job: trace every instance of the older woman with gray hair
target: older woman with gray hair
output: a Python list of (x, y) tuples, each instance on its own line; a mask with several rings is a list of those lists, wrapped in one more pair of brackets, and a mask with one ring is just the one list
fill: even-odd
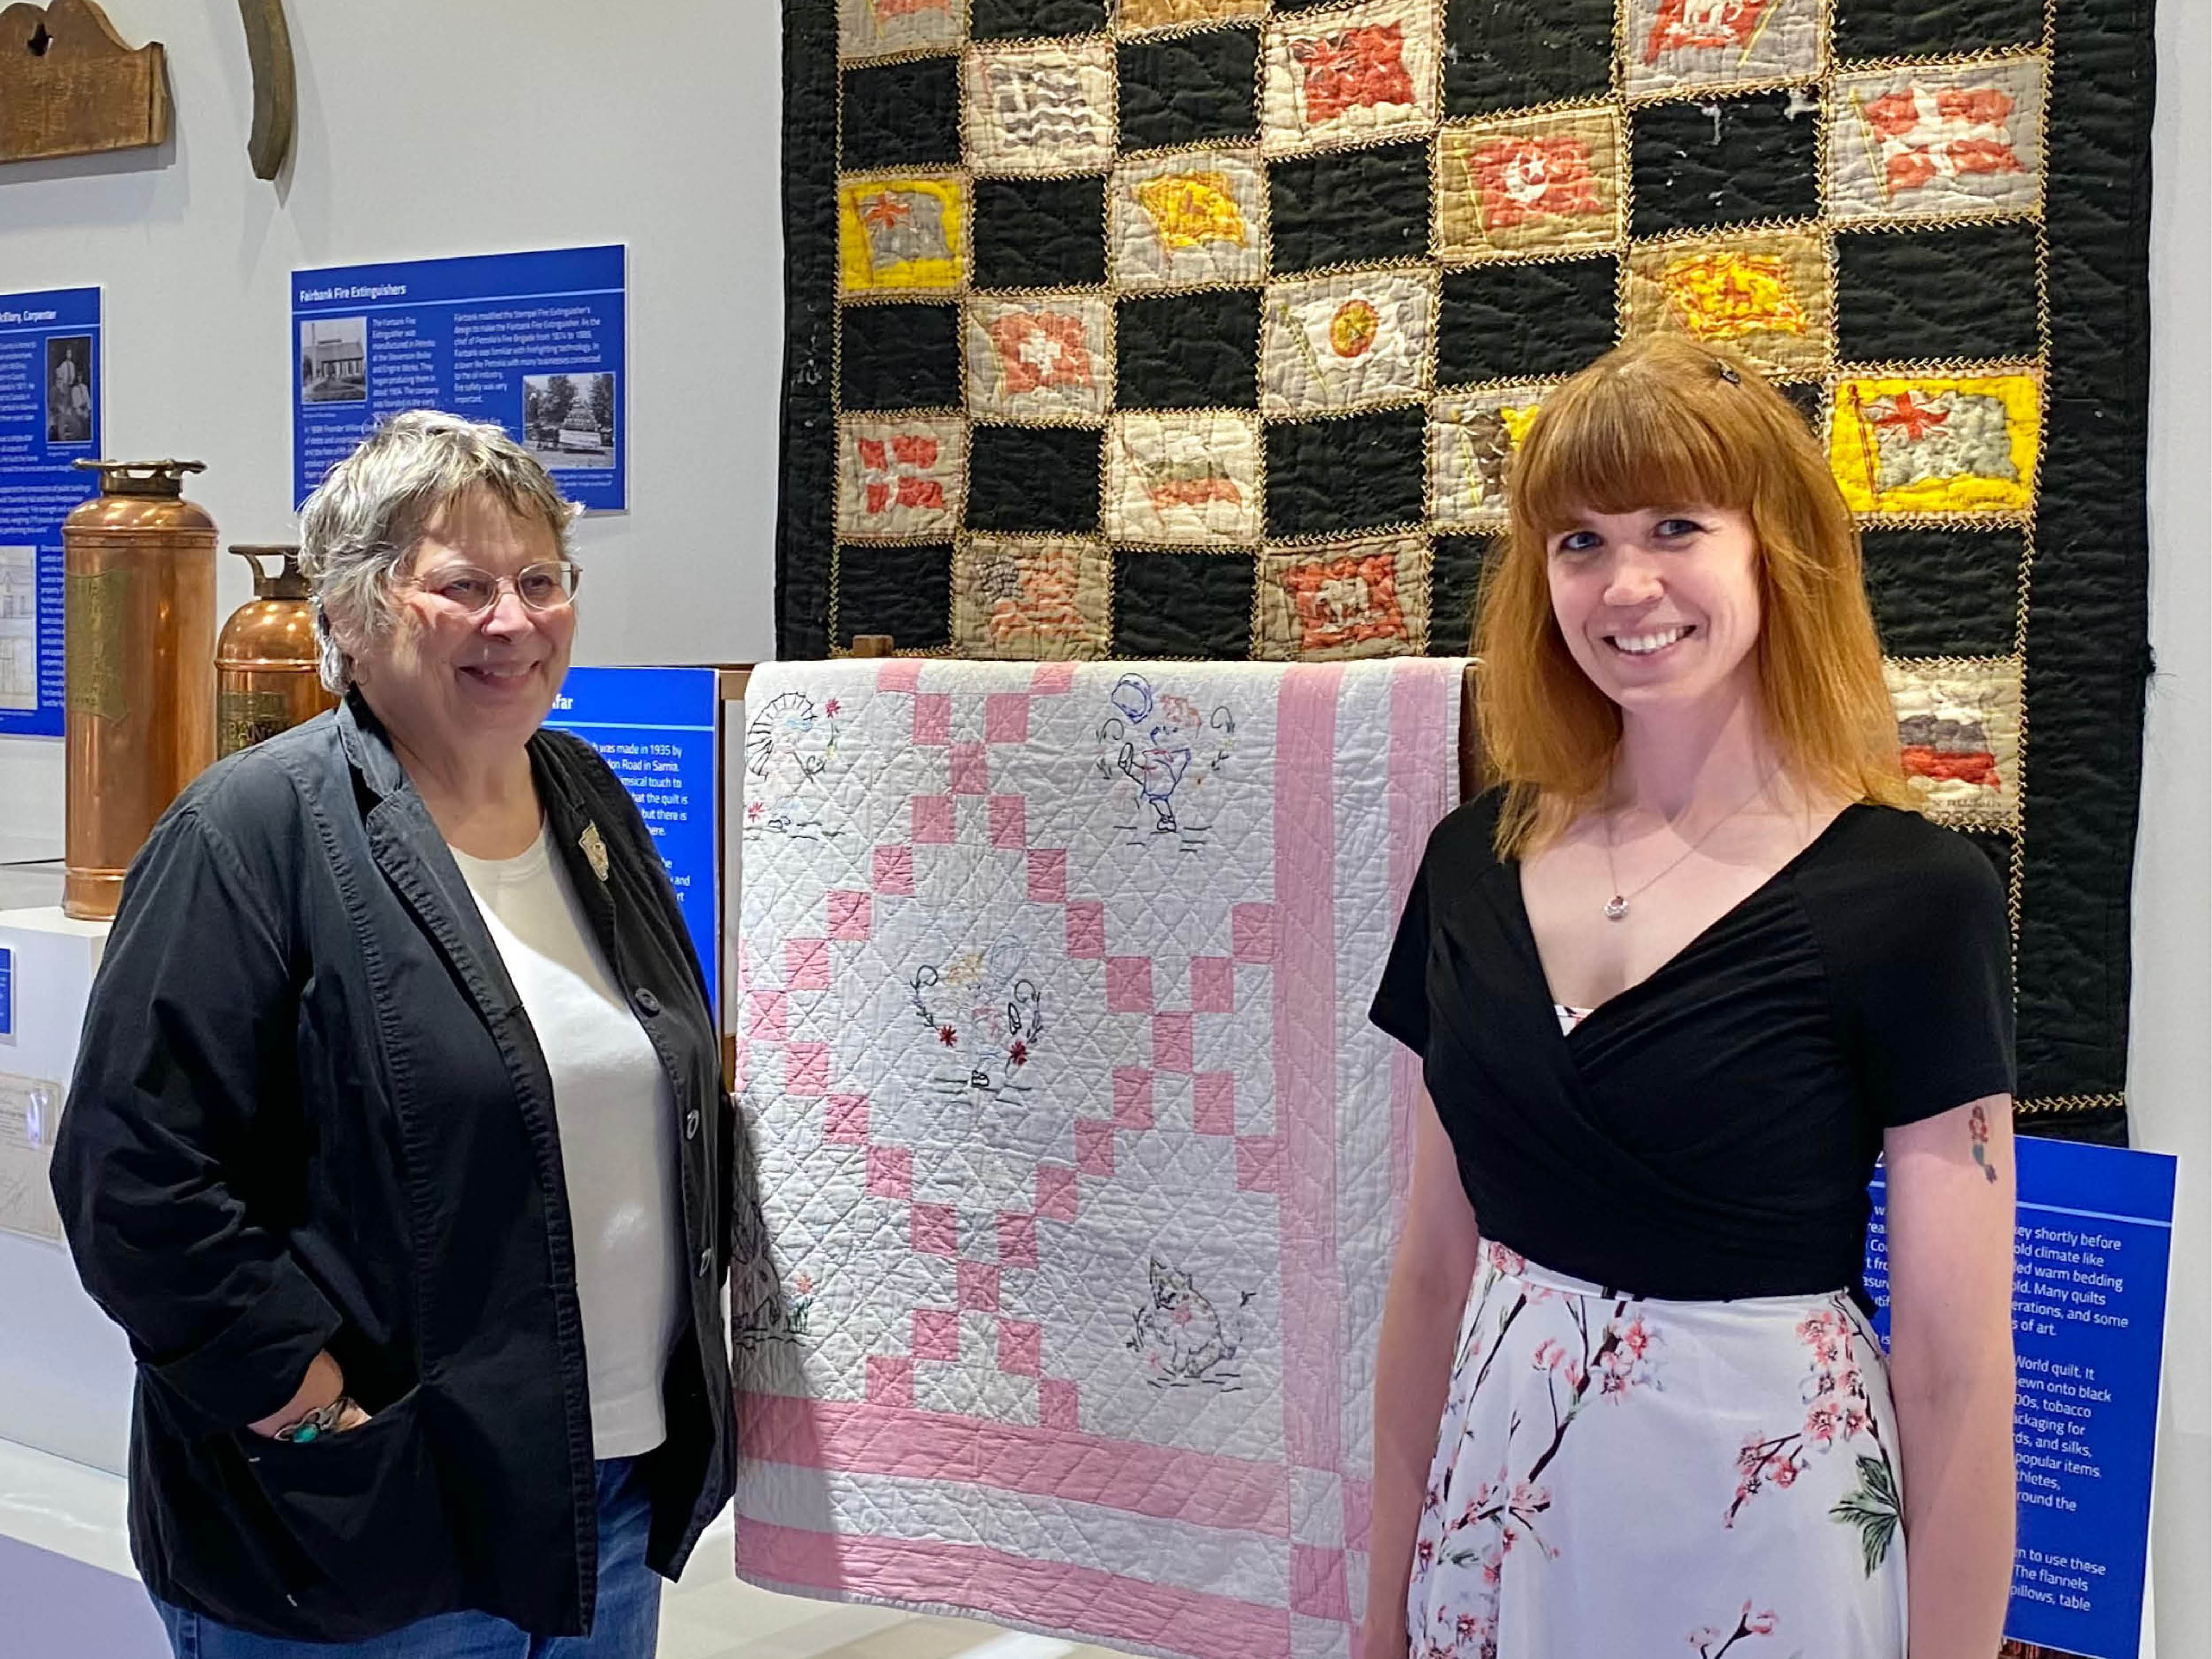
[(137, 1354), (130, 1504), (133, 1553), (180, 1658), (645, 1659), (656, 1647), (659, 1576), (673, 1577), (731, 1491), (734, 1457), (729, 1370), (717, 1318), (735, 1137), (701, 971), (649, 832), (609, 769), (580, 741), (541, 730), (569, 661), (578, 570), (565, 545), (573, 512), (538, 462), (495, 428), (422, 411), (393, 417), (331, 471), (304, 510), (303, 545), (336, 711), (210, 769), (178, 799), (134, 864), (95, 988), (53, 1162), (53, 1184), (82, 1278)]

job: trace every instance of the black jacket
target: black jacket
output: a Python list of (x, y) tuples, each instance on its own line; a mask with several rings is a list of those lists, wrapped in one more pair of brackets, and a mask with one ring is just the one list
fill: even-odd
[[(538, 1043), (475, 903), (428, 813), (358, 693), (335, 713), (217, 764), (184, 793), (135, 860), (97, 981), (53, 1158), (52, 1183), (79, 1270), (94, 1298), (127, 1331), (138, 1362), (131, 1449), (131, 1521), (134, 1559), (155, 1595), (224, 1623), (285, 1638), (355, 1641), (439, 1612), (473, 1607), (546, 1636), (587, 1629), (596, 1585), (595, 1479), (584, 1346), (551, 1084)], [(599, 944), (674, 1085), (690, 1317), (664, 1376), (669, 1439), (643, 1461), (653, 1501), (649, 1560), (672, 1577), (731, 1492), (735, 1463), (729, 1371), (718, 1317), (735, 1133), (698, 964), (650, 835), (610, 769), (574, 737), (540, 732), (529, 751), (549, 830)], [(337, 1357), (370, 1423), (306, 1445), (266, 1441), (244, 1426), (283, 1407), (319, 1348)]]

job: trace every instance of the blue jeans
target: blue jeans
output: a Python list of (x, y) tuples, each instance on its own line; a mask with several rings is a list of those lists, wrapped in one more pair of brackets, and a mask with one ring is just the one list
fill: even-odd
[(439, 1615), (359, 1643), (331, 1644), (261, 1637), (155, 1601), (177, 1659), (653, 1659), (657, 1647), (660, 1593), (659, 1577), (645, 1562), (652, 1510), (643, 1481), (635, 1476), (635, 1461), (601, 1461), (597, 1466), (599, 1534), (596, 1613), (590, 1637), (536, 1638), (508, 1621), (482, 1612), (466, 1611)]

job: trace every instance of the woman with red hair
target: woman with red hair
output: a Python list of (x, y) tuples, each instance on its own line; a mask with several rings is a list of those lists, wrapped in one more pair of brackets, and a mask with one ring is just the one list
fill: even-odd
[[(1550, 395), (1528, 431), (1512, 477), (1510, 534), (1478, 601), (1481, 733), (1500, 787), (1448, 817), (1430, 840), (1372, 1014), (1421, 1056), (1429, 1097), (1382, 1336), (1367, 1658), (1576, 1659), (1613, 1652), (1946, 1659), (1996, 1650), (2013, 1557), (2009, 924), (2004, 882), (1975, 845), (1913, 813), (1851, 520), (1802, 416), (1735, 356), (1674, 337), (1621, 348)], [(1872, 1172), (1885, 1155), (1893, 1352), (1883, 1354), (1862, 1280)]]

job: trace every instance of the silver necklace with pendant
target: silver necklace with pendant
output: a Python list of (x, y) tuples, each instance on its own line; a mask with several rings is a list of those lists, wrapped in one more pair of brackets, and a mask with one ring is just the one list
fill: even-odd
[(1608, 921), (1623, 921), (1629, 914), (1631, 901), (1641, 895), (1689, 859), (1718, 829), (1743, 813), (1764, 796), (1780, 770), (1778, 766), (1769, 772), (1755, 791), (1735, 809), (1711, 825), (1678, 856), (1658, 872), (1625, 895), (1620, 890), (1615, 866), (1614, 823), (1613, 815), (1608, 812), (1605, 819), (1608, 875), (1613, 895), (1603, 906), (1603, 914)]

